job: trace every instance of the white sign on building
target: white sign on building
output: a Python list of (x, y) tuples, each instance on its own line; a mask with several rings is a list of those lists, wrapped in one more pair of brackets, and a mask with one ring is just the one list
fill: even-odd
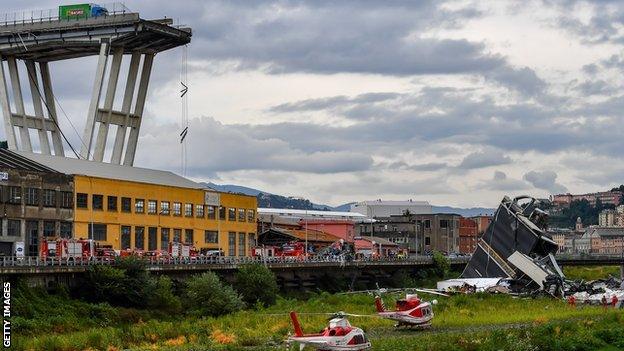
[(205, 201), (204, 199), (205, 205), (216, 206), (220, 206), (220, 194), (215, 192), (210, 192), (206, 191), (205, 194)]

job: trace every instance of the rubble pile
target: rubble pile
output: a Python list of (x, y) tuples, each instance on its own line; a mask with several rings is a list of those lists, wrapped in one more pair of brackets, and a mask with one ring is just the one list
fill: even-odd
[(438, 282), (436, 290), (447, 293), (472, 293), (479, 292), (502, 293), (527, 296), (546, 295), (567, 299), (572, 303), (611, 304), (618, 307), (624, 303), (624, 284), (614, 277), (588, 282), (567, 280), (554, 257), (558, 247), (546, 230), (548, 223), (548, 215), (539, 208), (541, 201), (526, 195), (512, 199), (505, 196), (495, 214), (493, 220), (486, 231), (479, 240), (476, 250), (459, 278)]

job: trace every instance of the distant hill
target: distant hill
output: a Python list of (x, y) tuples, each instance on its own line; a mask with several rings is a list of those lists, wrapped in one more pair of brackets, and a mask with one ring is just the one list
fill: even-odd
[(496, 209), (492, 208), (475, 207), (473, 208), (461, 208), (446, 206), (432, 206), (433, 213), (451, 213), (458, 214), (464, 217), (471, 217), (481, 215), (493, 215)]
[(221, 185), (210, 182), (211, 183), (202, 183), (202, 184), (219, 191), (225, 192), (240, 193), (252, 196), (256, 196), (258, 200), (258, 207), (267, 208), (283, 208), (317, 210), (334, 210), (333, 207), (326, 205), (313, 203), (306, 199), (293, 197), (289, 197), (273, 194), (260, 190), (243, 186), (228, 184)]

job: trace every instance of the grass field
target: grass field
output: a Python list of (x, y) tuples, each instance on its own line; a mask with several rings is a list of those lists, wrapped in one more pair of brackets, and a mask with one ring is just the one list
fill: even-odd
[[(313, 332), (322, 329), (326, 323), (326, 316), (303, 314), (307, 312), (313, 313), (343, 311), (360, 314), (374, 314), (373, 297), (368, 295), (340, 295), (320, 294), (304, 302), (294, 300), (280, 299), (275, 306), (255, 311), (244, 311), (217, 318), (172, 318), (143, 320), (135, 315), (133, 323), (103, 323), (101, 327), (94, 327), (87, 323), (76, 321), (76, 328), (46, 334), (14, 335), (14, 348), (18, 350), (188, 350), (219, 349), (229, 350), (246, 349), (274, 349), (280, 345), (291, 329), (287, 312), (294, 309), (302, 314), (301, 319), (304, 331)], [(497, 338), (517, 336), (526, 339), (531, 331), (540, 336), (546, 326), (559, 326), (559, 331), (573, 330), (583, 323), (598, 323), (607, 318), (603, 309), (596, 307), (572, 308), (561, 301), (547, 298), (530, 300), (501, 295), (471, 295), (437, 299), (441, 302), (433, 309), (436, 315), (430, 332), (394, 330), (392, 321), (371, 317), (350, 318), (353, 324), (363, 328), (369, 335), (376, 350), (414, 350), (418, 349), (439, 350), (453, 349), (462, 350), (482, 350)], [(617, 316), (609, 316), (620, 323), (621, 319)], [(393, 303), (387, 295), (388, 304)]]
[(564, 266), (563, 271), (566, 277), (566, 278), (574, 280), (578, 279), (582, 279), (587, 281), (599, 279), (606, 278), (610, 275), (619, 278), (620, 276), (620, 266), (570, 266), (565, 268)]

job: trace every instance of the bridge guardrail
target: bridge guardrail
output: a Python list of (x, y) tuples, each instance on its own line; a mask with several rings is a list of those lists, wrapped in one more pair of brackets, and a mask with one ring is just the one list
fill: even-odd
[[(255, 264), (273, 265), (288, 264), (309, 265), (313, 266), (326, 263), (331, 264), (391, 264), (395, 263), (416, 264), (429, 264), (433, 261), (431, 257), (425, 256), (402, 258), (349, 259), (341, 256), (328, 257), (249, 257), (199, 256), (201, 257), (175, 258), (140, 258), (146, 262), (148, 267), (188, 265), (231, 266), (236, 266), (244, 264)], [(43, 258), (36, 256), (17, 257), (13, 256), (0, 257), (0, 267), (48, 267), (61, 266), (66, 267), (81, 266), (104, 265), (113, 265), (117, 264), (117, 259), (108, 257), (72, 258), (51, 257)], [(467, 259), (463, 258), (453, 258), (451, 262), (458, 263), (462, 263)]]

